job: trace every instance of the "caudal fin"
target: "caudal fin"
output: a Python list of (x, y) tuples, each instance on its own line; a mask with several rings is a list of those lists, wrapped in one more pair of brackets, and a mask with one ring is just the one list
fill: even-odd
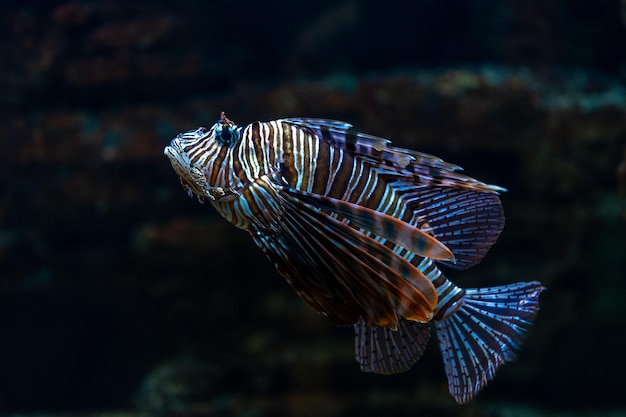
[(445, 320), (436, 323), (437, 332), (449, 386), (449, 392), (459, 404), (468, 403), (494, 376), (499, 366), (514, 359), (516, 350), (518, 350), (539, 309), (538, 300), (539, 295), (544, 289), (538, 281), (478, 289), (466, 289), (463, 306)]

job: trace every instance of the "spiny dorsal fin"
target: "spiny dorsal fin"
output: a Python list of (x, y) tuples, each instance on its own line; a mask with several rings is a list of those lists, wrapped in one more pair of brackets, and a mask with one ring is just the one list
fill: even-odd
[(289, 118), (282, 121), (307, 128), (320, 138), (334, 146), (374, 162), (385, 168), (394, 170), (401, 175), (419, 185), (441, 185), (449, 187), (458, 187), (493, 193), (505, 191), (502, 187), (486, 184), (456, 171), (462, 170), (459, 166), (446, 162), (435, 156), (407, 149), (391, 146), (391, 142), (387, 139), (354, 130), (349, 123), (326, 119), (302, 118)]

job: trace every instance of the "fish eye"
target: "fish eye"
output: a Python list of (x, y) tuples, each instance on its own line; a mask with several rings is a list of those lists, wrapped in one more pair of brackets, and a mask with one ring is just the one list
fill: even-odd
[(221, 133), (220, 134), (220, 138), (222, 142), (228, 143), (230, 142), (232, 138), (232, 134), (229, 127), (229, 129), (222, 129)]
[(218, 122), (215, 127), (215, 131), (214, 132), (215, 138), (219, 143), (223, 145), (227, 145), (233, 143), (237, 138), (237, 133), (235, 125), (229, 125), (225, 123), (220, 123)]
[(232, 122), (226, 118), (222, 112), (220, 119), (215, 125), (214, 130), (214, 137), (219, 143), (223, 145), (227, 145), (235, 142), (238, 138), (237, 126)]

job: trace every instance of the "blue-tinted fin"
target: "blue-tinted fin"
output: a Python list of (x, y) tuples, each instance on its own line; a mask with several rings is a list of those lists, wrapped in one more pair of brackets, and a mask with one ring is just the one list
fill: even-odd
[(354, 325), (355, 331), (355, 347), (356, 359), (360, 366), (362, 371), (383, 374), (393, 374), (403, 372), (411, 368), (423, 354), (430, 337), (430, 328), (428, 323), (420, 323), (399, 319), (397, 331), (382, 327), (368, 327), (362, 318)]
[(479, 263), (496, 241), (504, 226), (505, 219), (500, 200), (497, 194), (457, 188), (437, 187), (427, 187), (414, 189), (405, 193), (402, 198), (406, 202), (408, 209), (413, 211), (413, 218), (412, 222), (426, 232), (431, 234), (444, 245), (451, 250), (455, 257), (455, 262), (439, 262), (456, 269), (466, 269)]
[(497, 287), (477, 289), (467, 289), (464, 298), (464, 303), (458, 310), (445, 320), (436, 323), (437, 333), (442, 354), (450, 393), (460, 405), (469, 402), (495, 374), (499, 366), (513, 359), (534, 319), (539, 309), (538, 300), (539, 295), (544, 289), (539, 282), (527, 282)]
[(338, 199), (285, 187), (285, 192), (297, 199), (320, 209), (331, 211), (347, 219), (356, 226), (395, 243), (418, 255), (444, 261), (454, 261), (454, 255), (448, 248), (431, 235), (412, 225), (389, 215), (355, 204)]

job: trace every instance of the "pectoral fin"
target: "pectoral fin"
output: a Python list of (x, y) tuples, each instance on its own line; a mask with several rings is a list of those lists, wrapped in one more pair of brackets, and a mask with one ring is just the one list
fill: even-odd
[(383, 244), (325, 212), (293, 197), (286, 192), (287, 187), (281, 186), (267, 176), (253, 183), (246, 192), (256, 201), (267, 201), (274, 198), (272, 204), (265, 204), (266, 210), (281, 210), (270, 217), (281, 217), (272, 233), (252, 233), (254, 239), (297, 293), (310, 305), (339, 324), (353, 324), (362, 316), (367, 325), (396, 329), (399, 317), (418, 322), (428, 322), (432, 317), (438, 299), (435, 288), (420, 270)]
[(414, 226), (388, 215), (369, 208), (334, 198), (289, 188), (285, 188), (284, 192), (297, 199), (314, 207), (336, 213), (347, 219), (356, 226), (395, 243), (418, 255), (437, 260), (454, 262), (454, 255), (447, 247), (431, 235)]

